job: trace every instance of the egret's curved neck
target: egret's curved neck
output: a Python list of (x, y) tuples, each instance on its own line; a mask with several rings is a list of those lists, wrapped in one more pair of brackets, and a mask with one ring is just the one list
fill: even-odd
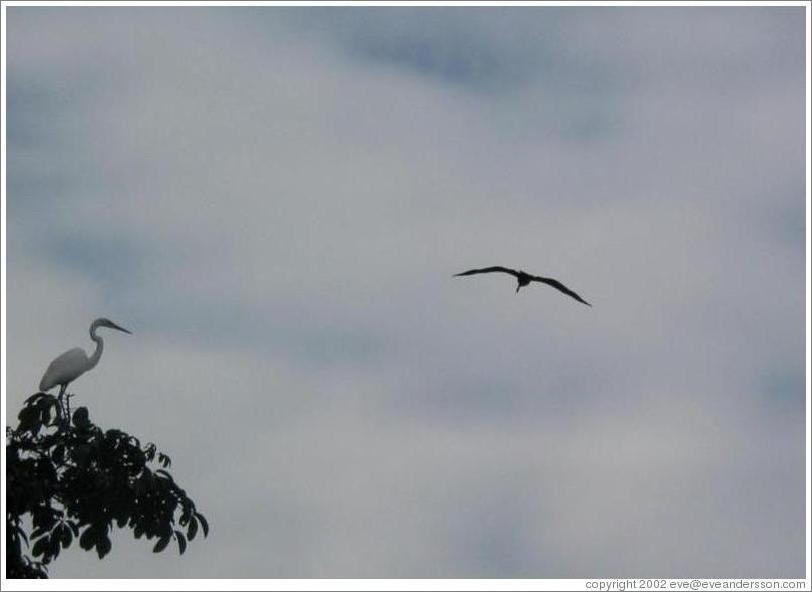
[(97, 326), (95, 324), (90, 327), (90, 337), (96, 344), (96, 349), (92, 355), (89, 359), (89, 369), (95, 367), (98, 363), (102, 354), (104, 346), (103, 344), (103, 340), (100, 336), (96, 335)]

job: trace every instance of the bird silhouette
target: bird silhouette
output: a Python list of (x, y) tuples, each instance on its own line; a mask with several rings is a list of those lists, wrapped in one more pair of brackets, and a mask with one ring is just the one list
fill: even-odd
[(50, 363), (41, 380), (39, 386), (40, 391), (44, 392), (56, 386), (60, 386), (59, 399), (64, 395), (67, 385), (86, 372), (96, 366), (100, 359), (104, 346), (102, 338), (96, 335), (97, 329), (104, 327), (118, 330), (130, 334), (130, 332), (105, 318), (98, 318), (91, 323), (90, 330), (90, 337), (96, 344), (96, 349), (92, 355), (88, 356), (82, 348), (74, 348), (65, 352), (56, 358)]
[(591, 307), (592, 305), (579, 296), (576, 292), (572, 291), (560, 282), (552, 278), (531, 275), (521, 270), (517, 271), (512, 269), (500, 266), (486, 267), (488, 268), (473, 269), (453, 275), (456, 277), (495, 272), (504, 273), (514, 276), (518, 282), (516, 293), (523, 287), (529, 285), (532, 281), (543, 283), (548, 285), (584, 304)]

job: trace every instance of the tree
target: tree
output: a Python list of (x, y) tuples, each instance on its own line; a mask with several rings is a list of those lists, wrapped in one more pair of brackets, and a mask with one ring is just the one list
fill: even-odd
[(47, 566), (77, 539), (80, 547), (88, 551), (95, 550), (101, 559), (111, 551), (110, 533), (114, 526), (131, 529), (136, 538), (156, 539), (153, 552), (162, 552), (174, 538), (182, 555), (200, 530), (208, 537), (209, 526), (204, 516), (196, 510), (194, 503), (168, 472), (172, 460), (150, 443), (143, 446), (137, 438), (117, 429), (104, 430), (91, 422), (87, 408), (80, 407), (70, 414), (69, 397), (65, 401), (39, 391), (27, 399), (18, 416), (19, 424), (15, 430), (7, 426), (6, 441), (7, 464), (6, 513), (7, 526), (6, 549), (7, 578), (47, 578)]

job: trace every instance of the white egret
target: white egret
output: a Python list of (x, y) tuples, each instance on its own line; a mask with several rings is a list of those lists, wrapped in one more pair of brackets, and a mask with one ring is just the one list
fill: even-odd
[(60, 386), (60, 401), (64, 394), (68, 384), (89, 370), (95, 367), (100, 359), (104, 345), (102, 338), (95, 333), (97, 329), (103, 327), (114, 329), (130, 334), (132, 333), (105, 318), (98, 318), (91, 323), (90, 330), (90, 337), (96, 344), (96, 348), (92, 355), (88, 356), (82, 348), (74, 348), (65, 352), (52, 361), (45, 372), (39, 384), (40, 391), (44, 392), (56, 386)]

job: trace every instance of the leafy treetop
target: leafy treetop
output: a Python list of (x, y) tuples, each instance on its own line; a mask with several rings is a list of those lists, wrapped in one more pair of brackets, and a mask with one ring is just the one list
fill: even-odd
[[(143, 445), (137, 438), (117, 429), (104, 430), (91, 422), (87, 408), (79, 407), (71, 415), (69, 402), (39, 391), (27, 399), (18, 416), (19, 424), (16, 429), (7, 428), (6, 448), (7, 454), (7, 534), (6, 538), (7, 574), (8, 578), (47, 577), (47, 566), (77, 538), (82, 549), (94, 550), (101, 559), (111, 551), (110, 533), (114, 526), (131, 529), (136, 538), (156, 539), (153, 552), (161, 552), (174, 539), (181, 555), (186, 551), (187, 541), (194, 540), (199, 530), (208, 537), (208, 524), (204, 516), (196, 510), (194, 503), (168, 472), (172, 460), (150, 443)], [(23, 543), (34, 558), (24, 554)]]

